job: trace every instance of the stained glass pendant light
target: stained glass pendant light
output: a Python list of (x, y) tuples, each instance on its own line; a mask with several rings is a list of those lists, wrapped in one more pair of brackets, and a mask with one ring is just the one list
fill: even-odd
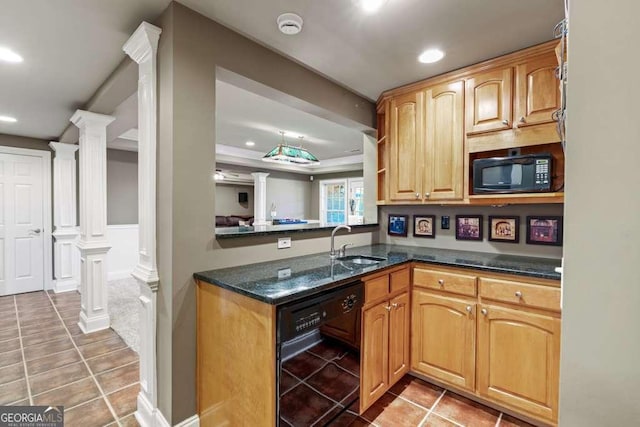
[[(284, 132), (280, 131), (282, 138), (282, 143), (278, 145), (262, 157), (262, 161), (282, 163), (292, 163), (301, 165), (318, 164), (319, 160), (312, 154), (301, 146), (296, 147), (286, 144), (284, 140)], [(301, 142), (303, 137), (299, 137)]]

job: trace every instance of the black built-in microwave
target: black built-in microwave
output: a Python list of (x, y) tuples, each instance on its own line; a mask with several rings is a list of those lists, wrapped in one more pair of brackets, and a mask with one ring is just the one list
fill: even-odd
[(473, 194), (494, 193), (546, 192), (551, 192), (552, 178), (552, 156), (548, 153), (535, 154), (506, 157), (500, 157), (477, 159), (473, 161)]

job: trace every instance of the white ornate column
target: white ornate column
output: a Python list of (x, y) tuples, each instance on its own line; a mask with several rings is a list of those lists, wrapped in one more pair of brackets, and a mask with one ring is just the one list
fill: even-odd
[(269, 224), (266, 220), (267, 205), (266, 190), (266, 179), (269, 173), (258, 172), (250, 174), (254, 177), (254, 226), (259, 226)]
[(53, 163), (54, 225), (55, 229), (52, 234), (55, 240), (54, 245), (54, 273), (55, 279), (54, 292), (58, 293), (77, 290), (79, 284), (75, 273), (79, 265), (79, 259), (75, 241), (78, 235), (78, 231), (76, 223), (77, 218), (76, 201), (76, 166), (75, 153), (78, 149), (79, 145), (55, 142), (51, 141), (49, 145), (55, 152)]
[(80, 235), (77, 243), (81, 257), (81, 308), (79, 327), (84, 333), (88, 333), (108, 328), (110, 324), (107, 300), (107, 272), (106, 263), (107, 253), (110, 248), (106, 235), (107, 218), (106, 165), (106, 126), (116, 118), (110, 116), (77, 110), (70, 120), (79, 128), (80, 178)]
[(156, 187), (157, 113), (156, 86), (157, 74), (157, 47), (161, 29), (144, 21), (125, 44), (122, 49), (139, 65), (138, 94), (138, 187), (139, 235), (139, 261), (132, 274), (140, 286), (139, 326), (140, 340), (139, 356), (140, 378), (140, 390), (137, 401), (136, 419), (143, 427), (160, 425), (158, 419), (163, 417), (157, 409), (156, 337), (156, 302), (159, 278), (157, 270), (156, 251)]

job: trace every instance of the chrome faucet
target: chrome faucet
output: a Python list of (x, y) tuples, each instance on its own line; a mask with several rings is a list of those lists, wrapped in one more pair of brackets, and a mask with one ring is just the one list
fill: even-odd
[[(341, 229), (347, 229), (350, 233), (352, 228), (346, 225), (337, 225), (333, 230), (331, 234), (331, 239), (330, 258), (335, 260), (336, 256), (336, 251), (334, 245), (334, 238), (337, 231)], [(344, 256), (344, 253), (347, 245), (343, 245), (340, 251), (340, 256)]]

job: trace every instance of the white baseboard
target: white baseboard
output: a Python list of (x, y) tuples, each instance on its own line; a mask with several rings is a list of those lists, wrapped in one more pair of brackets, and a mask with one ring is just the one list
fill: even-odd
[(53, 285), (52, 289), (56, 294), (65, 292), (76, 291), (79, 285), (75, 278), (71, 278), (67, 279), (59, 279), (52, 281)]
[[(153, 407), (144, 394), (141, 391), (138, 395), (137, 404), (137, 410), (135, 414), (135, 418), (141, 427), (171, 427), (171, 424), (168, 422), (159, 409)], [(200, 424), (198, 415), (196, 414), (175, 425), (175, 427), (199, 427)]]

